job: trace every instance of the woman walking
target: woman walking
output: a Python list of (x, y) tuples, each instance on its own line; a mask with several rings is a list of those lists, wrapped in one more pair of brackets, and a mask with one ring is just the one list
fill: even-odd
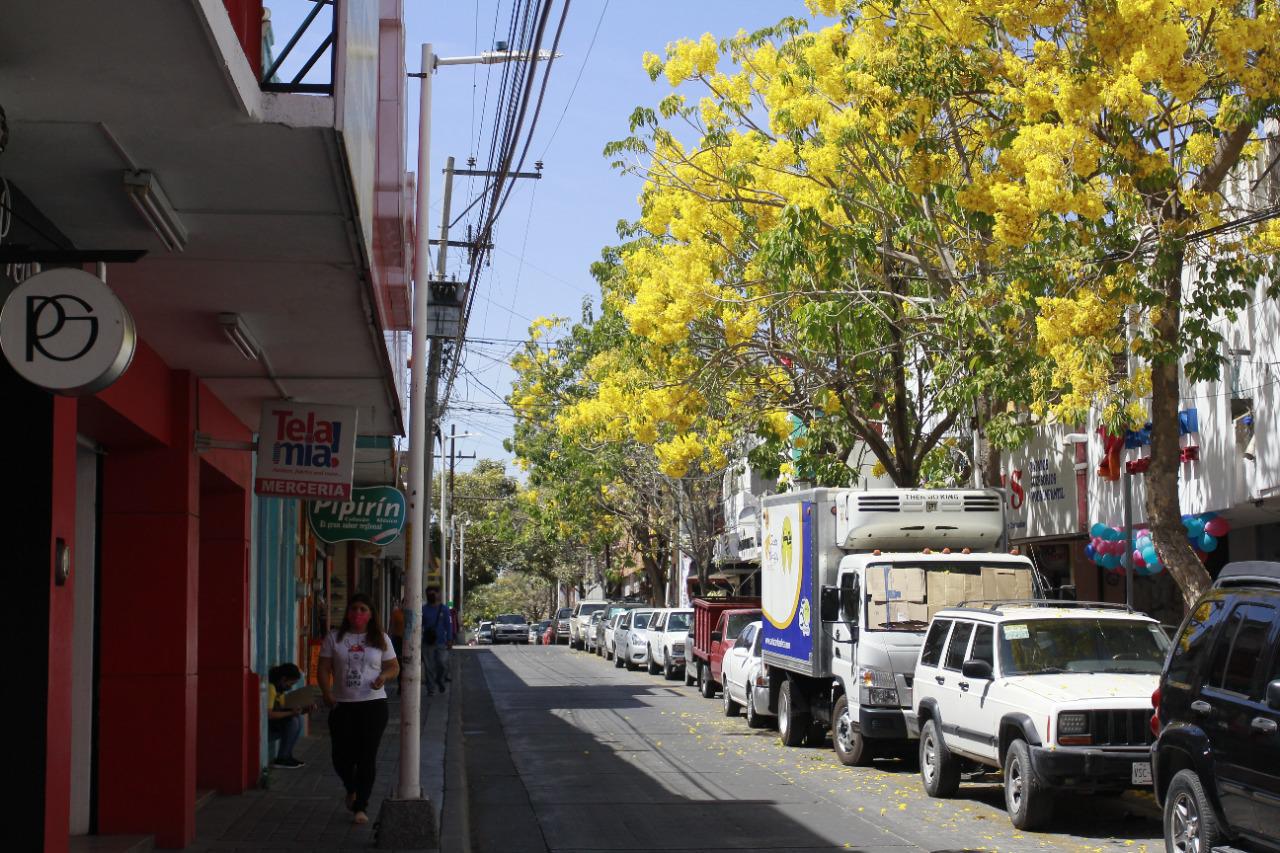
[(332, 709), (329, 719), (333, 764), (345, 787), (347, 808), (352, 811), (355, 824), (367, 823), (369, 800), (375, 779), (376, 761), (380, 741), (388, 719), (386, 681), (397, 676), (399, 667), (395, 652), (380, 623), (369, 596), (358, 593), (351, 597), (341, 625), (326, 637), (320, 653), (318, 679), (325, 703)]

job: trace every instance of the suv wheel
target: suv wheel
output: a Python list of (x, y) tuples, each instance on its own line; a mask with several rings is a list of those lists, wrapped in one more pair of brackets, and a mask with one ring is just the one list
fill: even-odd
[(787, 680), (781, 685), (778, 696), (778, 726), (781, 743), (789, 747), (798, 747), (807, 739), (811, 725), (810, 714), (798, 711), (792, 692), (796, 689), (792, 680)]
[(832, 737), (834, 748), (841, 762), (848, 766), (869, 766), (873, 757), (873, 750), (864, 737), (855, 728), (847, 694), (837, 700), (833, 710)]
[(731, 698), (728, 689), (723, 690), (723, 699), (724, 715), (727, 717), (738, 717), (740, 709), (736, 702)]
[(701, 697), (709, 699), (714, 698), (716, 687), (715, 683), (711, 678), (709, 665), (703, 664), (699, 664), (699, 685)]
[(923, 786), (929, 796), (937, 798), (949, 798), (956, 794), (960, 781), (960, 770), (959, 763), (945, 746), (937, 723), (931, 719), (925, 722), (920, 734), (919, 762)]
[(662, 673), (665, 680), (673, 680), (675, 677), (675, 673), (669, 660), (665, 660), (662, 666)]
[(1037, 788), (1032, 767), (1030, 749), (1024, 740), (1016, 739), (1009, 745), (1004, 764), (1004, 784), (1006, 804), (1011, 821), (1016, 828), (1023, 830), (1034, 830), (1047, 822), (1052, 813), (1052, 803), (1046, 791)]
[(1174, 775), (1165, 798), (1163, 825), (1166, 851), (1173, 853), (1208, 853), (1221, 841), (1221, 833), (1212, 804), (1208, 801), (1197, 774), (1191, 770), (1183, 770)]

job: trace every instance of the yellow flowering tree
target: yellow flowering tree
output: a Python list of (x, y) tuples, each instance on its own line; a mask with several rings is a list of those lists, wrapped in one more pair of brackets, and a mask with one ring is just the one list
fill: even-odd
[[(619, 314), (606, 308), (597, 319), (587, 309), (581, 322), (569, 326), (562, 321), (539, 321), (531, 331), (532, 340), (511, 361), (518, 374), (508, 399), (517, 417), (509, 447), (539, 492), (543, 512), (559, 516), (567, 532), (593, 530), (598, 547), (625, 541), (640, 560), (656, 603), (664, 602), (680, 551), (690, 557), (700, 577), (710, 571), (720, 480), (727, 458), (716, 437), (727, 442), (727, 433), (706, 428), (706, 401), (691, 401), (697, 392), (678, 382), (651, 385), (648, 379), (674, 367), (643, 365)], [(541, 335), (554, 329), (560, 336), (548, 347)]]
[[(631, 136), (605, 148), (621, 167), (644, 176), (640, 215), (619, 255), (622, 273), (606, 282), (606, 294), (647, 348), (644, 361), (678, 363), (704, 399), (728, 399), (732, 413), (777, 432), (779, 413), (793, 413), (816, 430), (816, 451), (839, 456), (849, 436), (865, 442), (896, 483), (916, 484), (931, 453), (975, 408), (987, 414), (985, 429), (997, 442), (1015, 437), (1009, 402), (1077, 424), (1094, 408), (1112, 430), (1151, 412), (1154, 461), (1148, 475), (1148, 511), (1160, 556), (1189, 599), (1208, 579), (1183, 536), (1177, 498), (1177, 417), (1181, 361), (1190, 380), (1216, 375), (1220, 341), (1211, 319), (1241, 307), (1274, 228), (1239, 196), (1227, 202), (1221, 189), (1276, 108), (1280, 87), (1274, 33), (1280, 30), (1275, 3), (1216, 0), (898, 0), (809, 0), (810, 11), (829, 22), (789, 19), (758, 33), (675, 42), (643, 64), (674, 89), (657, 107), (634, 112)], [(1125, 349), (1150, 369), (1125, 370)]]

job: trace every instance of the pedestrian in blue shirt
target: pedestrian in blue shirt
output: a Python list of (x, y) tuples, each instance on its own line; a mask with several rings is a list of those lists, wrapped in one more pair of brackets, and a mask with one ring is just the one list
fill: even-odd
[(425, 668), (427, 694), (431, 695), (438, 690), (444, 693), (448, 679), (447, 668), (448, 662), (448, 650), (452, 645), (454, 637), (452, 614), (448, 606), (440, 602), (439, 590), (433, 586), (426, 590), (426, 602), (423, 607), (423, 660)]

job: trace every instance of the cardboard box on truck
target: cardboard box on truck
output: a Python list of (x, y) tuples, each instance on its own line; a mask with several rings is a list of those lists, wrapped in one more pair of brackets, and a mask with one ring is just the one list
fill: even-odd
[(939, 610), (957, 605), (965, 601), (977, 601), (983, 599), (983, 586), (981, 574), (946, 571), (933, 571), (927, 573), (927, 589), (928, 615), (930, 619)]
[(989, 602), (1005, 600), (1024, 600), (1032, 598), (1032, 579), (1031, 572), (1024, 569), (986, 566), (981, 568), (982, 590), (982, 599)]
[(871, 628), (879, 628), (890, 622), (928, 622), (928, 605), (922, 602), (889, 601), (887, 602), (873, 602), (868, 605), (868, 616)]
[(924, 602), (926, 598), (926, 589), (925, 572), (924, 568), (876, 566), (866, 568), (867, 590), (874, 602), (892, 601), (915, 602)]

